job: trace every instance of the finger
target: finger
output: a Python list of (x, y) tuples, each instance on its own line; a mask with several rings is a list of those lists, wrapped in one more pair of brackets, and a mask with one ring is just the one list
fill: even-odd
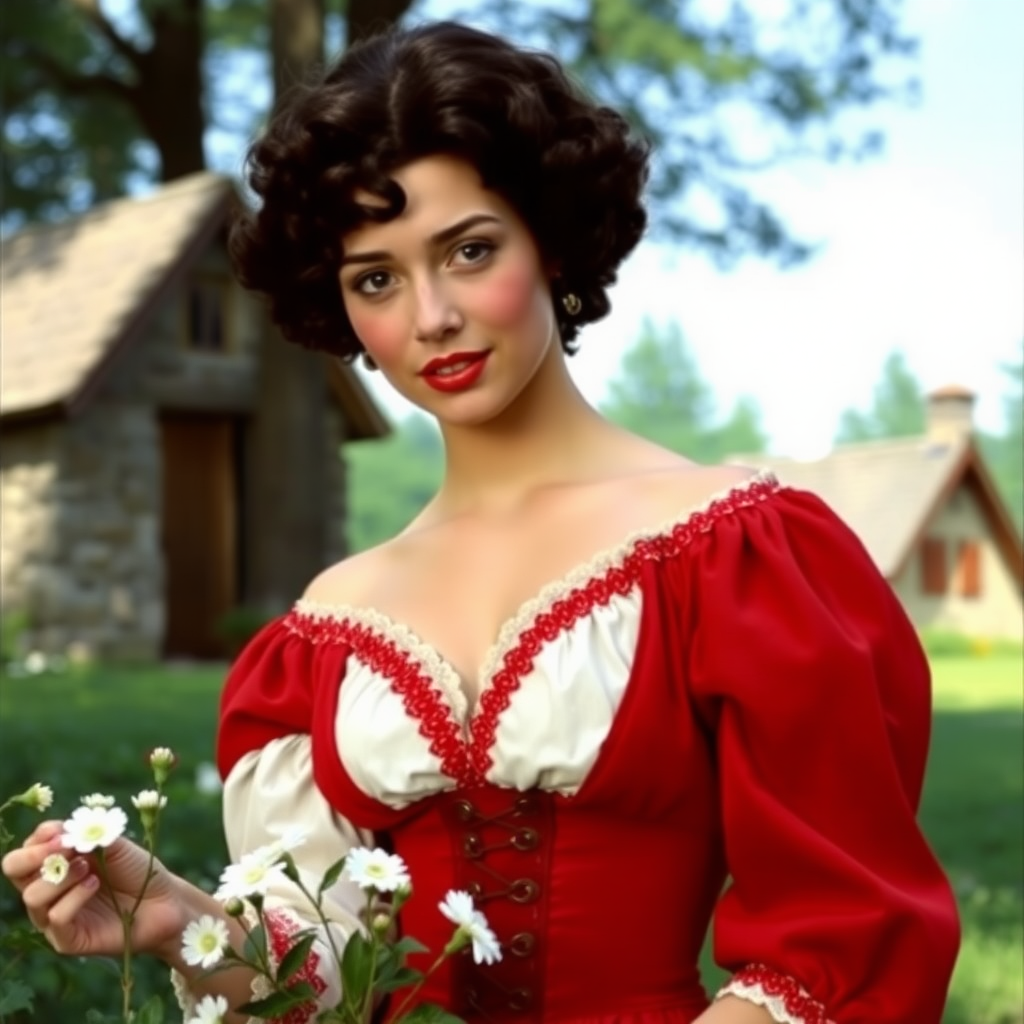
[(18, 888), (22, 889), (37, 876), (46, 857), (53, 853), (65, 852), (58, 834), (47, 841), (28, 844), (11, 851), (4, 857), (0, 868), (5, 876)]
[(70, 863), (66, 877), (60, 882), (55, 884), (39, 877), (38, 873), (27, 883), (22, 891), (22, 899), (31, 917), (35, 917), (44, 912), (65, 893), (84, 879), (89, 872), (89, 864), (83, 857), (76, 857)]
[(50, 928), (63, 928), (73, 923), (77, 915), (98, 892), (100, 883), (99, 878), (94, 874), (89, 874), (61, 896), (48, 910), (48, 920)]
[(63, 821), (57, 820), (47, 820), (38, 825), (34, 831), (25, 839), (23, 846), (31, 846), (51, 841), (62, 833), (63, 829)]

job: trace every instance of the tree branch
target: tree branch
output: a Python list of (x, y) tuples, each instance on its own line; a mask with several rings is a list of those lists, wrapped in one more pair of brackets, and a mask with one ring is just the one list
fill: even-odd
[(93, 74), (85, 75), (71, 72), (47, 53), (28, 44), (22, 52), (25, 59), (33, 65), (46, 77), (50, 79), (59, 91), (68, 95), (105, 95), (113, 96), (133, 106), (136, 102), (133, 88), (121, 80), (105, 74)]
[(100, 33), (112, 46), (116, 52), (127, 60), (136, 69), (140, 68), (142, 57), (142, 53), (118, 32), (101, 10), (99, 0), (70, 0), (70, 2)]
[(347, 37), (348, 45), (386, 30), (397, 23), (412, 5), (415, 0), (348, 0), (347, 11)]

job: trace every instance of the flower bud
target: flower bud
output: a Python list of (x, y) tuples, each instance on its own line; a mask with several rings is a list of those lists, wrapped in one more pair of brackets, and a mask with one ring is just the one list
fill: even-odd
[(53, 792), (50, 786), (39, 783), (35, 783), (13, 800), (36, 811), (42, 812), (48, 809), (53, 803)]
[(177, 760), (173, 751), (167, 747), (155, 747), (149, 755), (149, 761), (153, 771), (155, 780), (158, 786), (162, 786), (166, 781)]
[(237, 897), (233, 897), (224, 904), (225, 913), (232, 917), (237, 918), (242, 916), (245, 912), (245, 905), (243, 901)]
[(387, 933), (390, 928), (392, 923), (392, 919), (389, 914), (381, 912), (375, 915), (371, 923), (371, 926), (375, 934), (382, 937)]

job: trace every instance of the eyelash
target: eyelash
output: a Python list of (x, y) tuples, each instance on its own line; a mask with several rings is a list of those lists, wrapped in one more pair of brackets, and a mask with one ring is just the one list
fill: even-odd
[[(483, 250), (477, 259), (470, 259), (466, 265), (474, 268), (484, 263), (487, 259), (497, 248), (496, 243), (482, 239), (463, 242), (453, 249), (453, 255), (460, 253), (468, 249)], [(367, 291), (365, 285), (370, 282), (376, 277), (385, 276), (391, 276), (389, 271), (377, 269), (367, 272), (356, 279), (353, 283), (353, 290), (365, 297), (375, 298), (382, 294), (385, 289), (386, 285), (375, 291)]]

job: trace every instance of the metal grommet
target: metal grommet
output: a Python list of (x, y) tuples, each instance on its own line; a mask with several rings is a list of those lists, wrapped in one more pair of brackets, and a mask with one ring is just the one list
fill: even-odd
[(512, 883), (509, 892), (509, 898), (518, 903), (525, 904), (533, 902), (538, 898), (540, 891), (540, 887), (538, 883), (531, 879), (518, 879)]
[(475, 834), (468, 834), (463, 841), (463, 851), (468, 858), (475, 859), (481, 856), (483, 846), (481, 838)]
[(454, 804), (457, 817), (463, 822), (467, 822), (473, 820), (477, 814), (476, 808), (467, 800), (461, 799)]
[(511, 994), (508, 1000), (508, 1008), (512, 1010), (525, 1010), (529, 1008), (532, 1002), (533, 994), (530, 989), (523, 988), (515, 991)]
[(521, 828), (515, 833), (512, 839), (512, 845), (517, 849), (521, 851), (525, 851), (534, 849), (539, 845), (540, 839), (539, 833), (535, 829), (529, 828)]
[(530, 955), (534, 950), (536, 946), (536, 938), (533, 933), (527, 932), (519, 932), (509, 942), (507, 946), (508, 950), (514, 955), (520, 957), (525, 957)]

